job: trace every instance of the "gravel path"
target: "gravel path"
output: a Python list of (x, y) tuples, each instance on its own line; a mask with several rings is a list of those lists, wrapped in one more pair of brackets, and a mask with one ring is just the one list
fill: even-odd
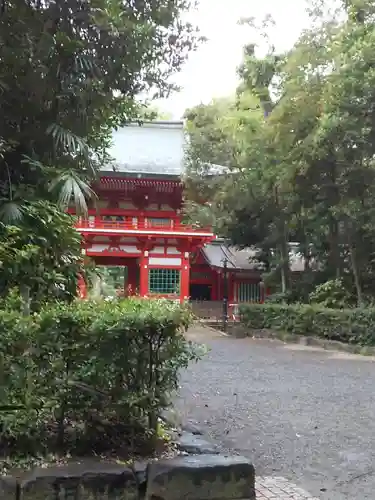
[(375, 499), (375, 359), (325, 351), (315, 348), (285, 345), (275, 341), (230, 338), (208, 329), (197, 327), (188, 332), (190, 338), (208, 345), (210, 352), (203, 360), (192, 366), (182, 376), (181, 393), (177, 406), (184, 420), (198, 423), (209, 436), (222, 445), (222, 449), (252, 457), (258, 476), (283, 476), (323, 500), (366, 500)]

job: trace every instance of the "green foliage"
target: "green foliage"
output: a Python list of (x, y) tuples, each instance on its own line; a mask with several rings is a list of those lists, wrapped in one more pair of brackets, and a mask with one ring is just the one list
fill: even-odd
[(94, 262), (90, 268), (85, 268), (85, 274), (89, 287), (89, 295), (94, 299), (102, 297), (116, 297), (119, 292), (123, 296), (124, 286), (124, 278), (126, 278), (126, 271), (128, 269), (124, 266), (96, 266)]
[(346, 288), (342, 279), (337, 279), (328, 281), (317, 286), (314, 291), (310, 293), (309, 298), (310, 303), (319, 305), (326, 308), (337, 309), (342, 309), (354, 304), (353, 303), (353, 297)]
[(71, 200), (81, 211), (86, 209), (85, 197), (92, 197), (87, 181), (92, 179), (98, 167), (108, 159), (107, 151), (112, 129), (142, 115), (141, 96), (159, 97), (167, 95), (173, 87), (168, 77), (180, 68), (190, 50), (195, 48), (198, 40), (196, 29), (181, 17), (191, 6), (190, 0), (161, 0), (157, 2), (149, 0), (67, 0), (62, 2), (31, 0), (27, 2), (4, 1), (0, 19), (0, 204), (2, 214), (13, 220), (18, 217), (24, 201), (44, 199), (59, 200), (64, 206)]
[(26, 290), (31, 302), (31, 309), (37, 309), (43, 301), (55, 299), (71, 299), (76, 296), (77, 275), (82, 270), (80, 244), (80, 236), (73, 226), (73, 220), (71, 216), (62, 212), (53, 204), (46, 202), (37, 202), (32, 204), (25, 204), (22, 211), (23, 217), (14, 225), (7, 225), (0, 222), (0, 285), (1, 295), (4, 299), (12, 289), (18, 288), (22, 295)]
[(45, 454), (51, 451), (66, 452), (77, 454), (105, 453), (127, 448), (132, 452), (148, 436), (156, 437), (158, 416), (169, 404), (170, 393), (177, 389), (179, 369), (198, 357), (194, 347), (182, 336), (190, 321), (190, 314), (188, 310), (165, 300), (146, 301), (135, 299), (111, 302), (77, 301), (70, 304), (58, 303), (47, 307), (34, 316), (20, 317), (16, 312), (0, 311), (1, 338), (0, 343), (1, 406), (0, 411), (0, 449), (11, 455), (25, 453), (32, 455)]
[[(306, 289), (301, 296), (305, 301), (315, 285), (330, 280), (343, 279), (348, 290), (355, 289), (357, 305), (363, 305), (365, 296), (374, 295), (375, 259), (375, 207), (373, 194), (375, 187), (374, 145), (375, 141), (375, 85), (372, 55), (375, 49), (373, 25), (375, 2), (348, 0), (340, 4), (341, 12), (325, 12), (317, 1), (313, 10), (314, 21), (310, 29), (305, 31), (292, 49), (287, 54), (275, 54), (273, 47), (264, 58), (257, 57), (254, 44), (248, 44), (244, 49), (243, 63), (239, 70), (240, 82), (238, 96), (251, 95), (261, 103), (266, 120), (255, 111), (241, 131), (242, 140), (229, 148), (226, 134), (212, 134), (212, 129), (216, 130), (213, 120), (202, 120), (202, 116), (212, 115), (210, 106), (199, 108), (199, 113), (188, 114), (190, 136), (194, 138), (194, 129), (198, 130), (201, 137), (199, 144), (191, 140), (191, 157), (199, 156), (204, 142), (213, 142), (212, 156), (237, 168), (231, 172), (230, 180), (215, 178), (211, 188), (209, 205), (216, 230), (236, 245), (257, 247), (267, 270), (276, 274), (283, 294), (295, 286), (291, 268), (290, 243), (297, 243), (303, 264), (301, 281)], [(218, 127), (231, 117), (239, 130), (241, 121), (229, 108), (216, 108)], [(204, 179), (204, 172), (193, 168), (194, 175)], [(202, 213), (207, 216), (207, 202)], [(194, 214), (200, 214), (196, 207)]]
[(191, 5), (189, 0), (94, 0), (39, 1), (31, 0), (27, 2), (1, 2), (0, 25), (0, 295), (4, 297), (13, 286), (20, 290), (24, 312), (38, 309), (42, 302), (53, 298), (70, 299), (75, 296), (77, 275), (81, 268), (79, 257), (79, 236), (72, 226), (72, 218), (59, 212), (74, 204), (77, 214), (87, 214), (87, 200), (95, 201), (96, 196), (91, 187), (99, 168), (109, 161), (108, 150), (113, 129), (130, 121), (146, 117), (141, 96), (158, 97), (168, 94), (172, 87), (168, 77), (180, 68), (190, 50), (194, 49), (198, 41), (196, 29), (180, 17)]
[(375, 345), (374, 327), (375, 323), (375, 308), (344, 309), (340, 310), (308, 305), (266, 304), (248, 304), (241, 307), (241, 314), (242, 322), (250, 329), (267, 329), (286, 332), (301, 335), (315, 336), (323, 339), (339, 341), (352, 344), (365, 345)]
[(187, 110), (185, 114), (190, 145), (187, 156), (186, 194), (185, 213), (189, 222), (202, 226), (213, 225), (218, 234), (223, 234), (223, 228), (226, 224), (225, 215), (226, 193), (233, 191), (233, 182), (238, 180), (235, 174), (241, 166), (249, 145), (249, 141), (261, 125), (262, 112), (259, 100), (248, 92), (244, 92), (230, 98), (216, 99), (207, 105), (199, 105)]
[(291, 291), (286, 291), (288, 292), (281, 292), (272, 294), (266, 297), (266, 302), (269, 304), (278, 304), (289, 303), (294, 302), (295, 297)]
[(23, 306), (22, 298), (20, 292), (19, 288), (14, 287), (7, 290), (7, 292), (0, 300), (0, 309), (5, 311), (19, 313)]

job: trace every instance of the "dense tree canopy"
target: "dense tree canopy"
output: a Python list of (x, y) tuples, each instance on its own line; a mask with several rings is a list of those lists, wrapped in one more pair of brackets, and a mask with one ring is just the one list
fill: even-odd
[(51, 181), (57, 178), (56, 186), (62, 202), (67, 203), (72, 196), (80, 208), (84, 208), (83, 193), (89, 194), (89, 189), (71, 173), (78, 172), (81, 179), (94, 174), (96, 165), (103, 161), (112, 127), (138, 116), (140, 96), (152, 93), (156, 96), (165, 96), (171, 89), (168, 78), (173, 71), (178, 70), (190, 49), (194, 48), (197, 39), (194, 28), (181, 20), (181, 14), (191, 5), (189, 0), (161, 0), (157, 2), (140, 0), (84, 0), (45, 1), (33, 0), (3, 0), (0, 18), (0, 195), (3, 207), (7, 201), (7, 212), (16, 215), (16, 200), (54, 196), (48, 192)]
[[(221, 119), (215, 122), (217, 140), (210, 160), (214, 163), (219, 159), (239, 169), (231, 174), (231, 181), (215, 178), (216, 186), (208, 207), (218, 231), (239, 246), (251, 245), (258, 248), (265, 261), (280, 276), (283, 291), (291, 290), (292, 284), (289, 262), (289, 247), (291, 242), (297, 242), (304, 258), (305, 270), (302, 276), (303, 289), (307, 294), (313, 285), (332, 279), (341, 280), (356, 295), (359, 305), (373, 292), (371, 284), (375, 271), (375, 206), (373, 194), (375, 187), (374, 149), (375, 145), (375, 90), (373, 56), (375, 45), (373, 26), (375, 1), (345, 0), (337, 16), (316, 18), (310, 30), (304, 32), (294, 47), (287, 54), (275, 54), (273, 50), (263, 59), (256, 58), (253, 46), (245, 47), (243, 63), (239, 69), (240, 85), (238, 91), (259, 100), (264, 110), (264, 117), (254, 112), (245, 143), (228, 144), (227, 135), (219, 136), (230, 113), (223, 109)], [(195, 157), (197, 149), (192, 132), (190, 171), (197, 172)], [(188, 113), (190, 131), (199, 126), (197, 110)], [(213, 134), (211, 124), (200, 128), (200, 135), (209, 139)], [(209, 107), (199, 107), (199, 116), (209, 111)], [(241, 128), (238, 120), (235, 130)]]
[(85, 213), (87, 197), (95, 197), (89, 186), (99, 166), (108, 159), (107, 152), (112, 129), (133, 119), (143, 118), (153, 109), (149, 107), (149, 98), (165, 96), (173, 89), (168, 77), (180, 68), (189, 51), (195, 48), (198, 39), (196, 29), (182, 20), (183, 15), (193, 2), (185, 0), (2, 0), (0, 4), (0, 280), (0, 296), (16, 285), (26, 286), (36, 300), (43, 294), (51, 298), (51, 289), (64, 289), (67, 296), (74, 295), (80, 256), (79, 235), (71, 228), (72, 220), (59, 211), (74, 202), (78, 213)]
[(71, 216), (62, 212), (53, 204), (41, 201), (31, 204), (25, 203), (23, 210), (23, 216), (18, 222), (17, 226), (0, 223), (0, 298), (5, 298), (13, 290), (20, 292), (26, 300), (26, 307), (36, 311), (44, 302), (59, 299), (70, 300), (76, 296), (77, 276), (82, 270), (83, 264), (80, 251), (80, 236), (73, 225)]

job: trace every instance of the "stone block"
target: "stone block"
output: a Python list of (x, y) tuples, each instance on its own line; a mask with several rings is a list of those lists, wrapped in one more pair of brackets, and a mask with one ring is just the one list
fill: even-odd
[(140, 498), (143, 498), (146, 492), (147, 484), (147, 470), (148, 464), (149, 463), (140, 461), (135, 461), (131, 467), (137, 483), (139, 495), (140, 495)]
[(73, 463), (63, 466), (48, 467), (43, 469), (39, 468), (25, 474), (19, 481), (22, 500), (138, 500), (137, 482), (131, 469), (121, 465), (97, 461), (89, 461), (80, 463)]
[(218, 455), (196, 455), (164, 460), (149, 464), (148, 469), (146, 500), (235, 500), (242, 499), (255, 500), (255, 474), (254, 467), (247, 458), (235, 456), (231, 457)]
[(218, 454), (219, 452), (218, 448), (214, 444), (210, 443), (198, 435), (195, 435), (187, 432), (183, 432), (179, 438), (177, 442), (177, 446), (179, 450), (185, 452), (189, 454)]
[(199, 436), (203, 435), (203, 433), (201, 429), (196, 425), (190, 422), (185, 423), (187, 424), (182, 425), (182, 430), (188, 433), (190, 433), (194, 435), (199, 435)]
[(0, 499), (3, 500), (17, 500), (17, 480), (14, 478), (10, 476), (2, 476), (4, 477), (0, 477)]

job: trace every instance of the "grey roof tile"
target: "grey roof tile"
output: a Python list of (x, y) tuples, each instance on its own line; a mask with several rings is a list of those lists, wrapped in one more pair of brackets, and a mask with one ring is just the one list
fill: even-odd
[(257, 270), (262, 268), (262, 264), (256, 261), (256, 251), (249, 248), (245, 249), (240, 249), (218, 242), (214, 242), (203, 246), (203, 253), (207, 261), (211, 266), (216, 267), (223, 268), (225, 259), (227, 259), (227, 265), (228, 269), (247, 270)]
[(159, 121), (153, 122), (144, 122), (143, 124), (133, 123), (118, 129), (113, 132), (112, 146), (109, 151), (110, 156), (114, 159), (107, 165), (103, 166), (102, 171), (113, 171), (126, 174), (136, 173), (139, 174), (144, 174), (176, 176), (182, 176), (184, 169), (184, 159), (185, 139), (184, 135), (183, 122)]
[[(135, 174), (142, 175), (182, 177), (185, 171), (185, 155), (187, 140), (184, 130), (184, 123), (180, 121), (169, 121), (165, 120), (139, 123), (131, 123), (112, 132), (112, 144), (109, 150), (109, 154), (112, 158), (110, 163), (102, 167), (101, 172), (115, 172), (120, 175)], [(213, 164), (206, 166), (208, 176), (229, 173), (229, 168)]]
[[(227, 259), (227, 265), (228, 269), (244, 270), (251, 271), (255, 270), (259, 271), (263, 270), (263, 264), (257, 260), (257, 251), (251, 248), (239, 249), (235, 247), (226, 245), (225, 243), (218, 241), (213, 242), (205, 245), (202, 250), (207, 261), (212, 267), (223, 268), (224, 264), (224, 259)], [(290, 253), (290, 268), (292, 272), (302, 272), (304, 269), (304, 260), (301, 254), (292, 250)]]

